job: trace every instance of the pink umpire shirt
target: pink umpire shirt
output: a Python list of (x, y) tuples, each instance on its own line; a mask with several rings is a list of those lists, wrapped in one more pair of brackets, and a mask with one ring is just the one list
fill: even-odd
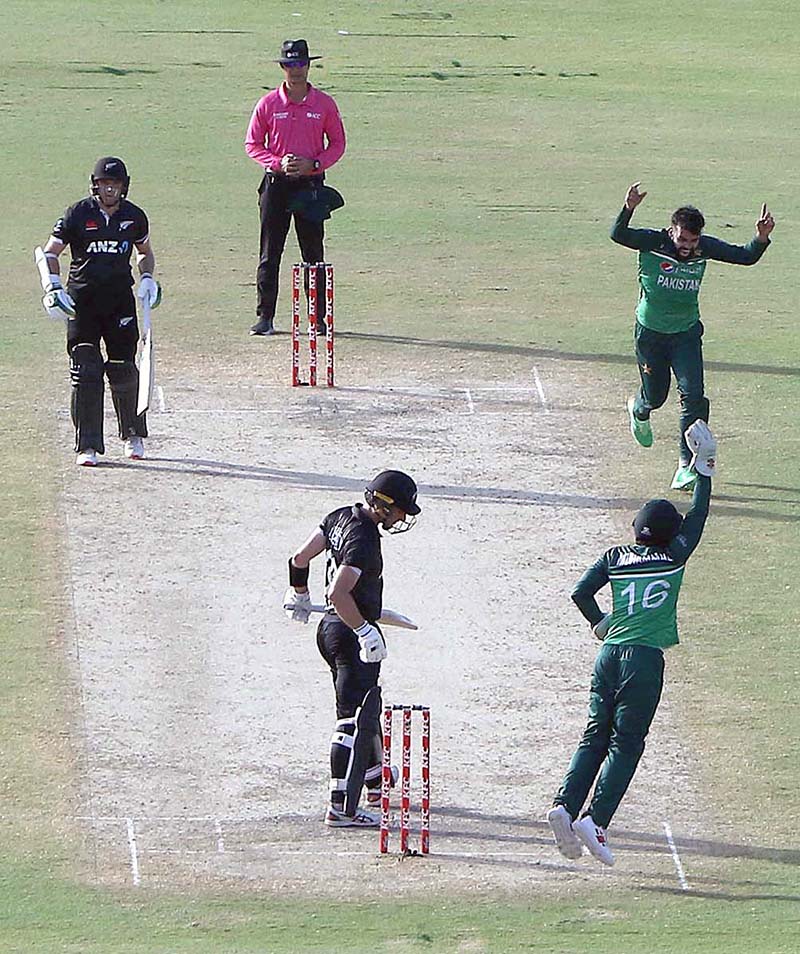
[(283, 155), (291, 154), (320, 161), (320, 170), (324, 171), (334, 165), (344, 153), (346, 144), (344, 127), (335, 100), (309, 83), (308, 93), (302, 102), (296, 103), (289, 100), (284, 83), (260, 99), (253, 111), (248, 128), (245, 143), (246, 154), (269, 171), (280, 172)]

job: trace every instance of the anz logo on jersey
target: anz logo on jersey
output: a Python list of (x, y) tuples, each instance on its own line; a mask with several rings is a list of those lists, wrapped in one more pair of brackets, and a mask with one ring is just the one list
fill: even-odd
[(93, 240), (87, 246), (86, 253), (127, 254), (130, 248), (130, 244), (128, 241), (108, 240)]

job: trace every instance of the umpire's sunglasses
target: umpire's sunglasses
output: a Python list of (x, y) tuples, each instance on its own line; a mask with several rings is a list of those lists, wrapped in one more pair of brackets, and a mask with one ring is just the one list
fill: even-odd
[(280, 65), (284, 68), (304, 68), (309, 65), (310, 61), (305, 59), (303, 60), (282, 61)]

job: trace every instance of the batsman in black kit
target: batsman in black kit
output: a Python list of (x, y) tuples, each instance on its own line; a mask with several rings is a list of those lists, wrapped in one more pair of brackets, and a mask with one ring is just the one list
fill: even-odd
[[(130, 258), (135, 249), (139, 274), (138, 299), (154, 309), (160, 301), (161, 289), (153, 277), (156, 259), (150, 242), (148, 217), (143, 210), (126, 199), (131, 180), (124, 162), (117, 157), (103, 157), (95, 165), (90, 180), (90, 195), (69, 207), (55, 225), (43, 251), (46, 268), (40, 268), (45, 310), (50, 317), (67, 321), (67, 347), (72, 385), (71, 414), (75, 429), (75, 449), (79, 466), (95, 466), (98, 454), (105, 453), (103, 430), (104, 374), (108, 378), (125, 456), (133, 460), (144, 457), (143, 438), (148, 437), (145, 414), (137, 415), (138, 374), (135, 361), (139, 334)], [(60, 280), (59, 256), (68, 245), (72, 254), (66, 290)], [(107, 357), (105, 362), (99, 346), (103, 340)]]
[(330, 668), (335, 689), (337, 721), (330, 748), (330, 802), (324, 820), (329, 827), (377, 827), (380, 819), (369, 811), (357, 808), (363, 786), (367, 789), (367, 804), (379, 804), (382, 761), (380, 663), (388, 655), (385, 641), (376, 623), (382, 613), (383, 567), (380, 529), (392, 534), (410, 530), (420, 512), (415, 481), (404, 472), (389, 470), (379, 473), (365, 488), (365, 503), (340, 508), (328, 514), (317, 529), (289, 560), (289, 586), (284, 597), (284, 609), (289, 619), (307, 623), (312, 605), (308, 585), (310, 560), (326, 551), (326, 610), (317, 629), (317, 647)]

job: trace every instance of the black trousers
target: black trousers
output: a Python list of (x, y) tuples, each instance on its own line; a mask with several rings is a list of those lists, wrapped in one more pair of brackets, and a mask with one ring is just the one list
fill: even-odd
[(259, 190), (260, 232), (260, 255), (257, 273), (257, 317), (269, 320), (274, 320), (278, 295), (280, 265), (290, 224), (293, 217), (302, 260), (306, 262), (322, 262), (324, 258), (324, 224), (304, 219), (289, 210), (289, 204), (296, 193), (308, 187), (308, 178), (302, 178), (295, 180), (266, 173)]
[(107, 358), (111, 361), (135, 362), (139, 335), (134, 294), (130, 286), (104, 288), (99, 286), (76, 291), (68, 288), (75, 302), (76, 314), (67, 324), (67, 352), (71, 355), (76, 344), (92, 344), (99, 347), (101, 340), (105, 343)]
[(317, 645), (320, 653), (330, 668), (336, 696), (337, 720), (353, 718), (369, 689), (377, 685), (380, 673), (380, 663), (364, 663), (359, 656), (359, 642), (354, 632), (335, 616), (324, 615), (318, 627), (317, 636)]
[[(71, 414), (75, 430), (75, 451), (79, 452), (91, 448), (100, 453), (105, 451), (103, 431), (104, 376), (108, 378), (118, 425), (118, 436), (124, 440), (132, 436), (148, 437), (146, 414), (136, 414), (138, 377), (135, 361), (139, 336), (134, 295), (130, 285), (118, 286), (95, 286), (80, 289), (68, 288), (75, 302), (75, 316), (69, 320), (67, 328), (67, 349), (70, 359), (70, 376), (72, 381)], [(108, 359), (104, 362), (100, 346), (102, 340)]]

